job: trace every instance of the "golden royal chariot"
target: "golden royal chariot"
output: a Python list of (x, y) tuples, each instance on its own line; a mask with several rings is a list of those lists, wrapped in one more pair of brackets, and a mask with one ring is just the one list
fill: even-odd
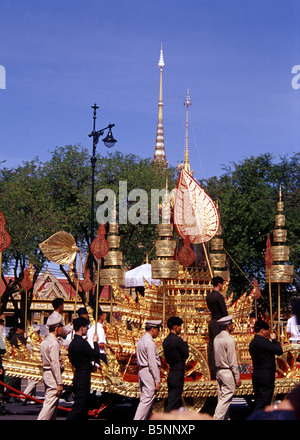
[[(228, 313), (233, 315), (234, 327), (234, 335), (242, 383), (236, 391), (236, 396), (250, 397), (253, 393), (251, 378), (251, 360), (248, 349), (249, 343), (253, 337), (254, 312), (257, 299), (257, 290), (255, 286), (250, 293), (245, 293), (234, 301), (233, 294), (227, 295), (229, 280), (229, 272), (226, 268), (226, 254), (224, 250), (221, 226), (218, 221), (213, 224), (211, 238), (201, 245), (207, 259), (205, 267), (195, 267), (189, 263), (192, 238), (182, 250), (182, 255), (175, 257), (176, 241), (174, 237), (174, 224), (165, 222), (158, 224), (158, 239), (156, 243), (156, 258), (151, 261), (152, 278), (160, 280), (160, 285), (155, 285), (144, 278), (144, 294), (138, 293), (135, 299), (124, 287), (124, 270), (122, 266), (122, 254), (119, 250), (120, 238), (118, 234), (118, 224), (115, 220), (110, 225), (106, 238), (109, 249), (104, 258), (104, 266), (100, 269), (98, 264), (98, 277), (97, 292), (99, 287), (109, 285), (111, 293), (110, 302), (104, 310), (110, 312), (110, 319), (105, 325), (107, 340), (114, 350), (107, 353), (108, 364), (101, 363), (97, 371), (92, 373), (91, 390), (132, 398), (139, 398), (138, 369), (136, 358), (136, 343), (145, 332), (145, 321), (152, 319), (162, 319), (162, 330), (156, 341), (161, 361), (161, 375), (162, 387), (157, 394), (158, 402), (156, 410), (162, 410), (168, 393), (167, 384), (168, 366), (164, 358), (162, 343), (167, 334), (166, 322), (169, 316), (181, 316), (184, 321), (184, 330), (188, 336), (189, 354), (186, 364), (184, 388), (182, 398), (185, 406), (194, 411), (200, 411), (207, 399), (217, 395), (216, 381), (211, 379), (207, 358), (208, 342), (208, 324), (211, 317), (206, 305), (206, 295), (213, 289), (211, 281), (213, 276), (222, 276), (226, 281), (223, 293), (226, 302)], [(7, 351), (3, 358), (3, 363), (7, 375), (17, 377), (38, 380), (42, 380), (42, 369), (39, 349), (41, 338), (30, 326), (28, 334), (30, 342), (30, 350), (25, 346), (19, 349), (12, 348), (7, 341)], [(273, 262), (266, 270), (266, 283), (291, 283), (293, 278), (293, 267), (287, 263), (289, 259), (289, 250), (285, 243), (286, 239), (285, 218), (280, 193), (273, 237), (274, 244), (271, 248)], [(277, 358), (277, 373), (274, 396), (287, 393), (299, 382), (300, 376), (296, 360), (300, 353), (300, 345), (289, 343), (283, 327), (278, 325), (279, 337), (283, 346), (283, 355)], [(64, 249), (67, 233), (62, 232), (54, 235), (47, 241), (40, 245), (46, 256), (51, 246), (51, 239), (59, 237), (58, 246), (64, 257), (71, 251), (73, 259), (78, 249), (75, 244), (67, 238), (67, 249)], [(67, 355), (67, 350), (62, 347), (62, 354), (65, 366), (63, 376), (64, 385), (72, 385), (73, 371)], [(202, 212), (217, 211), (216, 206), (201, 193), (204, 198), (202, 202)], [(181, 176), (190, 183), (194, 184), (190, 175), (182, 171)], [(182, 229), (177, 228), (180, 235), (184, 236)], [(91, 322), (93, 321), (91, 309), (89, 309)], [(176, 206), (180, 206), (180, 199)]]

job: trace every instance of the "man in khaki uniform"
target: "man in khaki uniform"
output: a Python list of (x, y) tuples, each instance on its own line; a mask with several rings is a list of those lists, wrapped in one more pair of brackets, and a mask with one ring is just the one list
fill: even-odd
[(218, 401), (213, 418), (219, 420), (229, 420), (229, 407), (236, 389), (241, 383), (237, 360), (236, 351), (235, 340), (230, 334), (234, 328), (232, 322), (233, 315), (229, 315), (222, 318), (217, 321), (221, 326), (221, 332), (214, 338), (214, 348), (216, 373)]
[(45, 397), (42, 409), (39, 414), (38, 420), (52, 420), (56, 419), (57, 408), (60, 394), (62, 393), (63, 387), (62, 376), (63, 366), (61, 360), (60, 349), (60, 345), (57, 339), (62, 333), (63, 329), (62, 316), (49, 316), (46, 324), (49, 329), (49, 332), (40, 345), (40, 351), (42, 360), (43, 372), (43, 378), (45, 389)]
[(162, 320), (152, 320), (146, 322), (146, 332), (139, 340), (137, 344), (136, 354), (137, 356), (137, 362), (140, 368), (139, 374), (140, 394), (140, 401), (133, 420), (146, 420), (149, 418), (155, 397), (155, 392), (161, 388), (160, 377), (160, 361), (154, 339), (158, 336)]
[(65, 325), (63, 321), (64, 302), (64, 298), (56, 298), (52, 301), (52, 305), (54, 309), (54, 310), (49, 317), (46, 324), (47, 325), (49, 319), (50, 319), (50, 323), (53, 319), (61, 319), (63, 326), (59, 341), (61, 345), (66, 347), (67, 348), (70, 343), (71, 339), (66, 337), (71, 334), (73, 331), (73, 326), (71, 322)]

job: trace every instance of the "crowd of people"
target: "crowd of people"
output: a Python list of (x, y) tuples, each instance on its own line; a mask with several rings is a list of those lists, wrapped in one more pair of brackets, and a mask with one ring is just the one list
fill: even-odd
[[(82, 306), (77, 312), (77, 318), (73, 319), (71, 323), (64, 325), (63, 319), (64, 303), (63, 298), (56, 298), (52, 303), (54, 309), (48, 318), (46, 324), (46, 334), (39, 345), (43, 371), (43, 380), (45, 395), (42, 408), (38, 416), (38, 420), (56, 420), (59, 400), (64, 390), (62, 375), (64, 368), (61, 355), (61, 346), (67, 347), (68, 355), (74, 370), (73, 383), (70, 390), (65, 390), (66, 395), (72, 393), (74, 397), (74, 403), (67, 417), (68, 420), (88, 420), (88, 403), (90, 395), (90, 381), (93, 364), (100, 365), (100, 360), (107, 362), (105, 351), (110, 346), (106, 343), (106, 339), (103, 324), (107, 315), (99, 308), (97, 316), (97, 327), (89, 325), (88, 311)], [(8, 337), (11, 345), (20, 348), (22, 344), (27, 346), (27, 340), (23, 327), (19, 324), (13, 332)], [(20, 396), (20, 402), (25, 401), (24, 395), (32, 395), (39, 381), (34, 379), (28, 381), (28, 386)], [(8, 384), (13, 390), (21, 391), (21, 378), (12, 377)], [(0, 348), (0, 381), (4, 383), (4, 370), (1, 357), (6, 351), (4, 343)], [(1, 398), (4, 394), (4, 385), (0, 391), (0, 402), (4, 403)], [(2, 328), (5, 323), (2, 319)]]
[[(160, 361), (154, 339), (158, 336), (161, 321), (146, 321), (145, 335), (137, 342), (137, 362), (139, 366), (140, 401), (135, 416), (135, 420), (160, 419), (180, 419), (192, 417), (190, 412), (182, 411), (178, 412), (182, 407), (181, 395), (183, 390), (185, 367), (185, 362), (189, 354), (186, 334), (181, 337), (181, 326), (183, 322), (180, 317), (170, 317), (167, 324), (170, 332), (163, 342), (163, 346), (165, 359), (169, 366), (169, 371), (167, 379), (168, 391), (168, 397), (164, 415), (151, 415), (151, 409), (155, 398), (155, 394), (160, 388)], [(212, 379), (217, 381), (217, 404), (212, 416), (202, 414), (194, 417), (218, 420), (229, 420), (229, 408), (237, 387), (241, 387), (241, 380), (237, 358), (235, 341), (231, 334), (234, 329), (233, 316), (228, 314), (224, 297), (221, 292), (224, 284), (223, 278), (217, 276), (212, 279), (213, 290), (207, 294), (206, 302), (211, 315), (209, 326), (208, 361)], [(249, 345), (249, 350), (253, 365), (252, 381), (255, 405), (250, 420), (279, 418), (300, 419), (298, 400), (300, 403), (300, 385), (293, 390), (283, 401), (275, 405), (271, 405), (275, 386), (276, 365), (275, 358), (283, 353), (282, 347), (266, 321), (259, 319), (254, 324), (254, 337)], [(293, 306), (293, 317), (288, 322), (288, 329), (290, 340), (294, 342), (298, 333), (300, 339), (300, 301), (294, 301)]]
[[(169, 333), (162, 343), (165, 359), (169, 367), (167, 379), (168, 397), (163, 415), (152, 415), (152, 409), (157, 393), (161, 387), (161, 365), (155, 341), (161, 329), (162, 320), (150, 320), (145, 323), (145, 332), (137, 343), (136, 352), (140, 393), (138, 405), (133, 420), (192, 418), (203, 418), (217, 420), (226, 420), (230, 419), (229, 408), (237, 388), (241, 386), (241, 380), (237, 358), (235, 341), (231, 334), (234, 329), (233, 316), (228, 314), (224, 298), (221, 292), (225, 281), (220, 277), (213, 277), (213, 290), (207, 294), (206, 300), (211, 316), (209, 328), (208, 361), (212, 379), (217, 381), (217, 402), (213, 415), (203, 414), (197, 415), (185, 410), (182, 401), (186, 361), (189, 356), (188, 336), (182, 333), (183, 320), (177, 316), (170, 317), (167, 322)], [(99, 366), (101, 361), (107, 363), (106, 350), (112, 348), (107, 343), (103, 324), (107, 315), (99, 308), (94, 325), (90, 326), (87, 310), (82, 306), (77, 312), (77, 318), (67, 325), (63, 324), (63, 299), (57, 298), (52, 302), (54, 310), (46, 322), (47, 333), (40, 346), (45, 394), (42, 408), (38, 416), (38, 420), (56, 420), (59, 399), (64, 391), (62, 376), (64, 368), (61, 357), (61, 345), (67, 346), (70, 361), (74, 370), (73, 383), (71, 389), (74, 399), (73, 407), (67, 416), (67, 420), (87, 420), (91, 385), (91, 372), (94, 365)], [(259, 319), (254, 324), (254, 336), (248, 347), (253, 366), (252, 379), (255, 406), (249, 420), (266, 419), (300, 419), (300, 385), (293, 390), (282, 402), (272, 405), (275, 384), (276, 366), (275, 358), (283, 353), (281, 345), (266, 321)], [(293, 313), (287, 324), (288, 332), (291, 342), (300, 341), (300, 299), (292, 304)], [(10, 339), (11, 345), (16, 347), (27, 343), (23, 328), (19, 325)], [(4, 382), (4, 371), (1, 361), (1, 355), (5, 353), (5, 348), (0, 339), (0, 381)], [(21, 378), (12, 378), (9, 386), (21, 390)], [(28, 382), (27, 393), (30, 394), (35, 388), (38, 381), (32, 380)], [(0, 334), (5, 322), (0, 319)], [(0, 394), (4, 392), (3, 385)]]

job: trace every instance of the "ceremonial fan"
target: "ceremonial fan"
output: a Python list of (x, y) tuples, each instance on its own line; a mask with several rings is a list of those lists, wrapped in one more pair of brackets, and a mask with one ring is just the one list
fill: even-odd
[(43, 242), (39, 244), (39, 248), (45, 256), (47, 258), (51, 261), (60, 265), (65, 265), (73, 263), (75, 259), (78, 251), (80, 255), (79, 264), (79, 271), (77, 280), (74, 309), (74, 315), (76, 311), (77, 301), (77, 296), (78, 292), (80, 275), (81, 259), (81, 251), (77, 246), (74, 237), (70, 234), (64, 231), (59, 231), (47, 239)]
[[(216, 206), (212, 199), (210, 198), (191, 175), (182, 169), (179, 176), (177, 184), (177, 188), (174, 206), (174, 224), (178, 233), (184, 239), (184, 245), (178, 255), (178, 259), (185, 268), (186, 279), (187, 277), (187, 267), (193, 263), (195, 256), (190, 244), (198, 244), (202, 243), (209, 270), (212, 278), (213, 275), (205, 245), (204, 243), (210, 240), (217, 233), (219, 226), (219, 214)], [(185, 295), (185, 309), (187, 304), (187, 292)], [(185, 315), (185, 331), (186, 329), (186, 313)]]

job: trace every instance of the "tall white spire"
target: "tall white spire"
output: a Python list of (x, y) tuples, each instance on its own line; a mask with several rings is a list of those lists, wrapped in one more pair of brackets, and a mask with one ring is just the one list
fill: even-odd
[(165, 65), (163, 55), (163, 49), (161, 44), (160, 56), (158, 64), (160, 71), (160, 80), (159, 91), (158, 114), (158, 122), (157, 126), (156, 139), (154, 155), (154, 161), (162, 161), (167, 162), (166, 157), (164, 141), (163, 118), (163, 102), (162, 79), (162, 72)]

